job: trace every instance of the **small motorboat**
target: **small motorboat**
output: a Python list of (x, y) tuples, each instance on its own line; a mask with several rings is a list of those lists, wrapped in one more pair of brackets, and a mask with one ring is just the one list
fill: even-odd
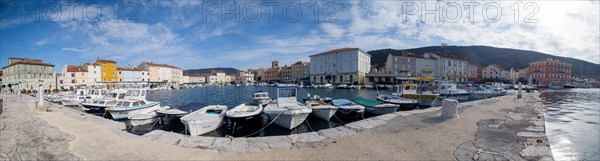
[(261, 91), (254, 93), (252, 99), (254, 104), (259, 104), (264, 106), (265, 105), (269, 103), (270, 101), (271, 103), (271, 98), (269, 97), (267, 92), (264, 92)]
[(137, 126), (155, 123), (157, 121), (158, 117), (157, 111), (162, 110), (168, 109), (171, 107), (166, 106), (165, 107), (155, 108), (148, 108), (143, 110), (136, 114), (134, 114), (128, 117), (128, 119), (130, 122), (132, 126)]
[(303, 123), (312, 111), (312, 109), (297, 101), (297, 89), (294, 87), (285, 87), (283, 88), (277, 88), (277, 99), (268, 104), (263, 110), (266, 115), (276, 124), (289, 130), (293, 129)]
[(227, 106), (221, 105), (210, 105), (188, 114), (180, 118), (181, 121), (184, 125), (187, 131), (193, 136), (197, 136), (205, 134), (215, 130), (223, 125), (223, 120), (228, 109)]
[(226, 114), (230, 122), (234, 123), (236, 126), (239, 125), (249, 123), (253, 123), (257, 122), (261, 120), (261, 114), (263, 110), (263, 106), (259, 104), (255, 106), (244, 104), (240, 104), (232, 109), (227, 111)]
[(117, 105), (106, 109), (111, 115), (114, 120), (117, 120), (126, 119), (130, 116), (138, 113), (145, 109), (149, 108), (154, 109), (159, 109), (160, 107), (160, 103), (158, 102), (153, 102), (142, 100), (125, 100), (117, 102)]
[(488, 89), (483, 86), (475, 86), (470, 98), (470, 99), (477, 100), (482, 99), (486, 99), (496, 95), (496, 92)]
[(339, 108), (334, 106), (330, 104), (327, 104), (323, 102), (311, 101), (309, 101), (305, 103), (307, 107), (311, 108), (312, 110), (311, 116), (312, 115), (325, 120), (328, 121), (330, 120), (330, 119), (336, 112)]
[(184, 111), (179, 109), (173, 108), (168, 108), (170, 109), (165, 109), (156, 111), (156, 112), (159, 116), (176, 117), (182, 117), (189, 113), (189, 112)]
[(345, 99), (335, 99), (333, 100), (332, 101), (333, 105), (339, 108), (336, 113), (340, 116), (354, 119), (355, 120), (361, 118), (365, 111), (365, 107), (361, 105), (355, 103), (349, 100)]
[(438, 87), (437, 92), (441, 98), (448, 98), (455, 99), (459, 101), (468, 101), (470, 97), (471, 93), (463, 89), (459, 89), (456, 84), (449, 83), (445, 82), (442, 82)]
[(359, 96), (354, 98), (353, 97), (353, 101), (364, 106), (365, 106), (366, 112), (379, 115), (391, 113), (396, 112), (400, 106), (395, 104), (385, 103), (380, 101), (368, 99)]
[(415, 99), (404, 98), (398, 95), (392, 95), (382, 94), (377, 96), (377, 100), (387, 103), (392, 104), (400, 105), (400, 109), (404, 111), (408, 110), (412, 110), (419, 106), (419, 101)]

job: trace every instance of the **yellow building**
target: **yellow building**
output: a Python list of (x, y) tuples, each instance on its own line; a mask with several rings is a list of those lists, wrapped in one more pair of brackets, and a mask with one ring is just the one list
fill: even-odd
[(114, 82), (118, 81), (118, 73), (117, 64), (115, 61), (111, 60), (107, 60), (97, 59), (95, 63), (100, 65), (101, 71), (100, 75), (101, 77), (101, 81), (104, 82)]

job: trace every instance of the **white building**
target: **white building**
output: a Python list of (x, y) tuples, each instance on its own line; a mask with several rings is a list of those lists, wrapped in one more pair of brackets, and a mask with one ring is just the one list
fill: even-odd
[(120, 82), (147, 82), (150, 80), (150, 76), (149, 71), (146, 70), (141, 68), (135, 68), (131, 66), (127, 67), (118, 67), (118, 78)]
[(437, 70), (437, 61), (430, 53), (426, 53), (422, 55), (418, 55), (413, 53), (403, 52), (397, 53), (389, 54), (386, 61), (385, 66), (385, 71), (392, 73), (394, 76), (407, 77), (438, 77)]
[(21, 58), (9, 57), (8, 60), (8, 65), (2, 68), (3, 70), (2, 80), (5, 85), (10, 85), (11, 88), (21, 90), (36, 90), (41, 85), (45, 89), (54, 89), (56, 86), (56, 81), (54, 69), (54, 65), (46, 63), (41, 60), (25, 58)]
[(449, 81), (467, 81), (468, 79), (468, 68), (469, 64), (467, 60), (456, 56), (444, 53), (440, 53), (442, 54), (432, 54), (434, 58), (438, 59), (438, 70), (439, 74), (438, 78)]
[(88, 79), (88, 72), (87, 67), (82, 66), (70, 65), (64, 65), (58, 78), (58, 85), (59, 89), (67, 89), (72, 90), (78, 87), (79, 86), (86, 86), (88, 82), (89, 83), (90, 83)]
[(254, 81), (254, 73), (253, 73), (249, 71), (248, 72), (244, 71), (240, 71), (238, 75), (235, 79), (235, 83), (238, 84), (244, 84), (253, 83)]
[(101, 67), (99, 64), (91, 63), (86, 63), (81, 66), (88, 68), (87, 69), (88, 73), (87, 74), (88, 77), (86, 82), (89, 82), (86, 84), (91, 85), (97, 85), (99, 81), (100, 82), (102, 81), (101, 76)]
[(163, 64), (158, 64), (150, 62), (142, 62), (138, 67), (143, 69), (149, 71), (150, 75), (149, 79), (151, 83), (152, 82), (157, 82), (168, 83), (174, 85), (180, 84), (182, 83), (183, 71), (179, 68), (171, 65)]
[(481, 78), (488, 79), (510, 79), (510, 72), (495, 64), (491, 64), (484, 68), (482, 72), (483, 77)]
[(365, 74), (369, 72), (370, 68), (371, 56), (366, 52), (358, 48), (341, 48), (313, 55), (310, 56), (310, 78), (312, 82), (319, 83), (353, 83), (364, 84), (365, 80)]
[(235, 80), (235, 76), (227, 75), (226, 73), (222, 72), (214, 72), (211, 74), (206, 76), (206, 83), (209, 84), (220, 84), (227, 83), (231, 82)]

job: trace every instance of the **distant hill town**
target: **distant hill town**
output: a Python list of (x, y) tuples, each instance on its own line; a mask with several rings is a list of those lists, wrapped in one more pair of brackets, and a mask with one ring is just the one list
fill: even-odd
[[(514, 68), (519, 69), (526, 68), (530, 62), (544, 58), (557, 58), (573, 65), (572, 70), (572, 74), (577, 77), (584, 77), (596, 79), (600, 79), (600, 64), (595, 64), (587, 61), (565, 57), (561, 57), (535, 51), (521, 50), (506, 48), (501, 48), (486, 46), (446, 46), (442, 49), (448, 52), (449, 54), (465, 58), (472, 64), (484, 67), (493, 64), (497, 64), (509, 68)], [(422, 54), (426, 52), (430, 52), (435, 53), (442, 50), (440, 46), (429, 46), (425, 47), (408, 49), (384, 49), (369, 51), (367, 52), (372, 56), (371, 60), (371, 64), (379, 68), (385, 66), (385, 63), (388, 53), (396, 53), (402, 51), (406, 51), (418, 54)]]

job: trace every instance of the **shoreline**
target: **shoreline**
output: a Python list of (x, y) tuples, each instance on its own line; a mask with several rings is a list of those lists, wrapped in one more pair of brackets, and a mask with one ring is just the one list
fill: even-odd
[[(57, 127), (61, 133), (74, 136), (73, 140), (67, 141), (69, 151), (85, 160), (128, 159), (177, 160), (276, 160), (309, 159), (332, 160), (366, 159), (395, 160), (401, 159), (418, 160), (475, 160), (482, 159), (553, 160), (545, 132), (544, 116), (538, 92), (533, 93), (524, 93), (523, 99), (518, 99), (511, 93), (505, 96), (462, 103), (458, 105), (460, 118), (448, 120), (439, 119), (440, 107), (434, 107), (422, 110), (404, 111), (374, 117), (335, 128), (306, 133), (283, 136), (257, 137), (252, 138), (192, 137), (160, 130), (155, 130), (143, 136), (138, 136), (124, 131), (124, 123), (117, 122), (99, 117), (85, 114), (70, 108), (62, 108), (58, 105), (50, 103), (46, 104), (53, 112), (35, 112), (39, 114), (31, 117), (47, 121), (49, 125)], [(7, 115), (6, 111), (15, 108), (13, 101), (2, 116)]]

